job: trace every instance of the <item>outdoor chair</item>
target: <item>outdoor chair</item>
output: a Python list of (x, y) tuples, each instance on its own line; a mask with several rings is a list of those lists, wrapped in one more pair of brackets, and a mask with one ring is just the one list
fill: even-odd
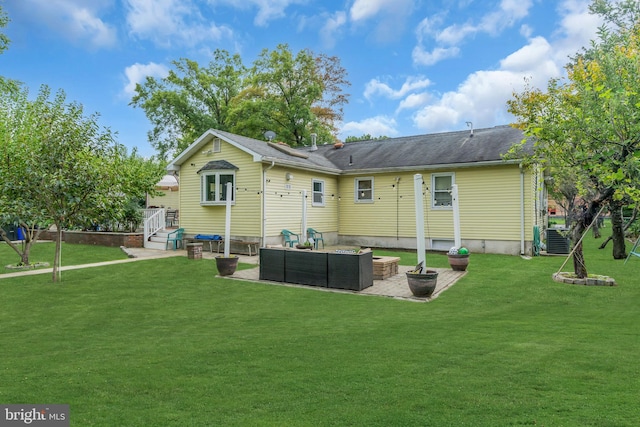
[(167, 210), (165, 220), (166, 218), (166, 227), (172, 227), (177, 219), (178, 211), (176, 210)]
[(308, 236), (309, 238), (313, 239), (314, 244), (316, 251), (318, 248), (318, 242), (321, 241), (322, 243), (322, 247), (324, 250), (325, 245), (323, 237), (323, 233), (316, 230), (312, 228), (308, 228), (307, 230)]
[(174, 250), (175, 250), (180, 247), (183, 247), (183, 238), (184, 228), (178, 228), (178, 229), (169, 233), (168, 234), (167, 238), (166, 249), (168, 249), (171, 242), (173, 249)]
[(284, 237), (285, 243), (284, 241), (285, 246), (293, 247), (294, 244), (300, 243), (299, 239), (299, 235), (291, 232), (291, 231), (284, 229), (281, 233)]

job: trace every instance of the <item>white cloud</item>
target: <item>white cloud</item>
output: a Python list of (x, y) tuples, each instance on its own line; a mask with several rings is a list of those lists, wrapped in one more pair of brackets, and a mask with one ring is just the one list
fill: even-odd
[(396, 111), (398, 113), (403, 110), (413, 110), (417, 108), (421, 107), (428, 103), (433, 96), (427, 92), (409, 94), (406, 98), (401, 101)]
[(254, 19), (254, 25), (262, 27), (268, 25), (269, 21), (270, 21), (287, 17), (286, 10), (288, 6), (299, 4), (306, 4), (305, 0), (229, 0), (209, 0), (209, 2), (214, 4), (219, 3), (223, 3), (235, 8), (243, 10), (253, 8), (257, 8), (258, 11)]
[(366, 99), (370, 100), (373, 96), (378, 95), (391, 99), (399, 99), (414, 91), (424, 89), (431, 85), (431, 81), (423, 76), (411, 76), (413, 77), (408, 77), (402, 85), (400, 89), (396, 90), (392, 89), (388, 84), (384, 83), (377, 79), (370, 80), (366, 85), (364, 95)]
[(125, 94), (132, 97), (135, 93), (136, 84), (141, 83), (147, 77), (153, 77), (164, 78), (170, 73), (167, 67), (161, 64), (157, 64), (153, 62), (145, 64), (136, 63), (128, 67), (126, 67), (125, 72), (127, 83), (124, 89)]
[[(504, 29), (512, 27), (518, 21), (526, 17), (533, 4), (533, 0), (502, 0), (497, 10), (488, 13), (481, 17), (477, 23), (470, 21), (461, 24), (456, 23), (440, 29), (446, 13), (441, 12), (433, 16), (423, 19), (416, 29), (417, 44), (414, 48), (412, 57), (415, 64), (428, 66), (433, 65), (445, 59), (457, 56), (460, 52), (459, 46), (466, 39), (480, 33), (499, 35)], [(427, 49), (433, 43), (433, 47)]]
[(228, 26), (218, 26), (203, 19), (200, 11), (196, 5), (189, 0), (126, 0), (128, 12), (127, 21), (130, 33), (142, 39), (152, 40), (157, 45), (167, 47), (175, 44), (189, 46), (193, 46), (201, 42), (212, 41), (219, 41), (224, 38), (232, 38), (233, 32)]
[(355, 0), (355, 1), (350, 10), (350, 16), (352, 21), (359, 21), (369, 19), (379, 14), (384, 11), (392, 8), (396, 2), (396, 0)]
[(526, 45), (501, 60), (497, 70), (480, 70), (471, 74), (454, 90), (433, 98), (432, 102), (414, 114), (413, 118), (415, 126), (426, 132), (446, 131), (463, 126), (465, 121), (472, 121), (475, 127), (484, 127), (505, 124), (514, 119), (507, 112), (506, 102), (512, 98), (513, 93), (521, 91), (524, 87), (526, 77), (533, 87), (545, 88), (549, 79), (561, 77), (564, 72), (564, 66), (568, 61), (567, 56), (577, 52), (596, 36), (598, 20), (586, 14), (586, 1), (566, 0), (561, 5), (560, 9), (562, 16), (561, 26), (554, 36), (553, 40), (537, 37), (531, 38)]
[(47, 26), (75, 43), (82, 44), (87, 44), (92, 48), (107, 48), (115, 46), (117, 42), (117, 33), (114, 27), (98, 15), (112, 6), (112, 1), (106, 0), (97, 0), (89, 2), (82, 0), (21, 0), (12, 4), (17, 13), (26, 17), (31, 20)]
[[(352, 23), (365, 25), (372, 28), (375, 39), (379, 42), (388, 43), (398, 39), (404, 31), (406, 20), (414, 10), (414, 6), (415, 0), (355, 0), (349, 11), (349, 17)], [(375, 20), (375, 24), (365, 23), (369, 20)]]
[(340, 136), (343, 140), (348, 136), (359, 136), (369, 134), (373, 137), (382, 136), (394, 136), (398, 134), (396, 127), (397, 125), (396, 121), (392, 118), (384, 116), (377, 116), (365, 119), (359, 122), (349, 122), (344, 124), (341, 128)]
[(431, 52), (427, 52), (422, 46), (415, 46), (412, 52), (412, 59), (415, 64), (424, 65), (426, 66), (433, 65), (445, 59), (455, 57), (459, 55), (460, 51), (459, 47), (441, 48), (443, 47), (434, 48)]
[(347, 14), (343, 11), (337, 11), (332, 15), (327, 18), (325, 23), (322, 27), (320, 31), (320, 36), (323, 41), (323, 45), (327, 48), (330, 49), (334, 47), (336, 43), (336, 37), (347, 22)]

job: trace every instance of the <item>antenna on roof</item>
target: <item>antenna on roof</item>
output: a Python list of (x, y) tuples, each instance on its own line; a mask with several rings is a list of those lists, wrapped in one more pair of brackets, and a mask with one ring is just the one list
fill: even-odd
[(269, 130), (264, 133), (265, 138), (270, 142), (276, 137), (276, 133), (272, 131)]
[(474, 133), (473, 132), (473, 123), (469, 121), (466, 122), (467, 127), (471, 128), (470, 129), (470, 137), (473, 137)]

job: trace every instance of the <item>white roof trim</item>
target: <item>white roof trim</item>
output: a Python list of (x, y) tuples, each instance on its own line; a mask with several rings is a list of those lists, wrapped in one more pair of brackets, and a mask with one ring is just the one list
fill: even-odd
[(209, 129), (191, 144), (175, 158), (171, 161), (167, 167), (167, 170), (179, 170), (181, 165), (188, 159), (198, 152), (200, 149), (214, 138), (218, 138), (243, 151), (251, 155), (256, 162), (262, 161), (262, 155), (248, 149), (244, 146), (237, 143), (212, 129)]

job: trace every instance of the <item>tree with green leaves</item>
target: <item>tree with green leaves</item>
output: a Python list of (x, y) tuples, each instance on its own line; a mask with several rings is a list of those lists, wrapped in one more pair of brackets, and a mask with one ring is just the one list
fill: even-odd
[[(0, 54), (7, 49), (10, 42), (9, 38), (2, 32), (0, 32)], [(0, 29), (4, 28), (9, 24), (9, 19), (7, 15), (4, 11), (0, 3)]]
[(184, 149), (199, 136), (210, 128), (229, 130), (228, 112), (232, 101), (241, 91), (246, 72), (239, 55), (231, 55), (225, 50), (216, 50), (210, 63), (205, 67), (201, 67), (197, 62), (184, 58), (172, 63), (175, 68), (164, 78), (147, 77), (143, 84), (136, 84), (136, 95), (132, 98), (131, 105), (143, 109), (154, 127), (148, 134), (149, 141), (162, 158), (178, 153)]
[[(599, 40), (592, 42), (591, 47), (576, 57), (567, 65), (567, 79), (551, 79), (545, 92), (529, 87), (509, 101), (509, 111), (518, 118), (517, 126), (529, 136), (535, 137), (535, 160), (557, 169), (567, 169), (582, 174), (578, 182), (588, 182), (580, 189), (583, 196), (589, 187), (595, 194), (578, 218), (573, 229), (574, 255), (574, 270), (579, 279), (588, 276), (579, 238), (604, 206), (613, 206), (626, 198), (635, 201), (640, 200), (640, 80), (640, 27), (634, 24), (631, 28), (618, 28), (615, 32), (603, 27), (599, 30)], [(614, 258), (624, 258), (624, 247), (619, 254), (620, 248), (614, 247)], [(594, 3), (601, 6), (604, 2), (599, 1)]]
[(346, 138), (345, 139), (344, 143), (359, 141), (380, 140), (389, 139), (389, 137), (387, 136), (382, 135), (377, 137), (373, 137), (369, 134), (364, 134), (358, 137), (356, 136), (350, 136)]
[[(130, 196), (142, 195), (147, 191), (152, 191), (163, 172), (160, 165), (154, 165), (134, 154), (128, 156), (124, 147), (116, 143), (110, 130), (101, 128), (97, 125), (98, 115), (85, 116), (82, 105), (75, 103), (67, 103), (65, 93), (60, 91), (52, 97), (49, 87), (43, 86), (35, 100), (28, 100), (28, 90), (4, 92), (0, 98), (0, 174), (3, 178), (0, 182), (0, 216), (12, 219), (27, 229), (27, 244), (34, 242), (38, 236), (39, 230), (54, 225), (57, 231), (56, 246), (53, 270), (53, 281), (59, 281), (60, 275), (62, 230), (77, 224), (94, 221), (106, 212), (123, 211)], [(28, 265), (28, 249), (21, 260)], [(2, 232), (5, 241), (6, 233)]]
[(131, 105), (142, 108), (153, 125), (153, 129), (148, 133), (149, 140), (162, 158), (179, 153), (210, 127), (257, 138), (264, 138), (264, 132), (270, 130), (278, 134), (278, 139), (292, 145), (301, 145), (310, 140), (311, 133), (317, 133), (319, 141), (334, 142), (337, 124), (343, 117), (342, 108), (349, 97), (342, 91), (349, 83), (338, 58), (315, 54), (306, 50), (293, 54), (288, 45), (282, 44), (275, 51), (263, 50), (250, 68), (244, 66), (239, 55), (232, 55), (223, 50), (217, 50), (208, 67), (201, 67), (197, 62), (185, 59), (173, 63), (174, 68), (165, 79), (148, 78), (141, 84), (137, 85)]

